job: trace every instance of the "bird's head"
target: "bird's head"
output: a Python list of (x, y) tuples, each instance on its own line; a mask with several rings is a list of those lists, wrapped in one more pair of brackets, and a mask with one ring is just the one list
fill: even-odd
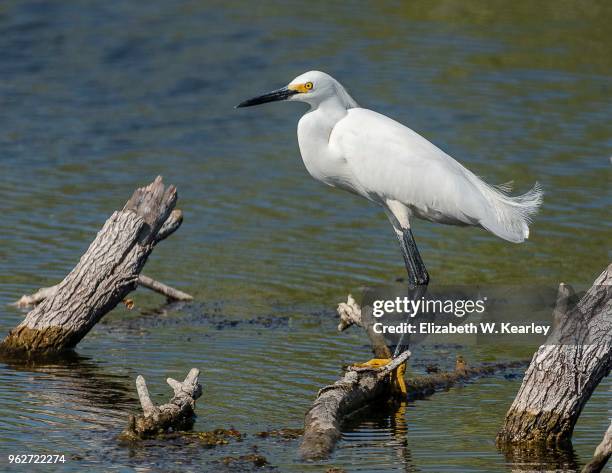
[(346, 108), (353, 108), (357, 106), (356, 102), (349, 95), (339, 82), (329, 75), (323, 72), (317, 71), (309, 71), (298, 76), (294, 79), (286, 86), (268, 93), (246, 100), (237, 105), (237, 108), (248, 107), (265, 103), (277, 101), (296, 101), (308, 103), (312, 107), (316, 107), (326, 100), (332, 100), (336, 99)]

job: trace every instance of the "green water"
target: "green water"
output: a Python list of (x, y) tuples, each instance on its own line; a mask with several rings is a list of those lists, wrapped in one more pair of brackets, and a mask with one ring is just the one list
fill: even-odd
[[(356, 330), (337, 335), (334, 306), (364, 286), (392, 281), (405, 273), (394, 235), (383, 214), (364, 200), (319, 184), (308, 176), (299, 157), (295, 129), (302, 106), (283, 104), (234, 111), (238, 101), (283, 85), (306, 69), (327, 70), (346, 85), (358, 102), (408, 124), (493, 184), (514, 180), (517, 191), (527, 191), (537, 179), (546, 190), (544, 207), (533, 224), (529, 243), (513, 246), (480, 231), (415, 222), (415, 236), (433, 280), (447, 284), (520, 283), (555, 287), (560, 281), (588, 285), (610, 259), (610, 162), (612, 139), (612, 44), (609, 39), (612, 10), (608, 2), (337, 2), (227, 2), (112, 1), (36, 2), (7, 0), (0, 7), (0, 210), (4, 221), (0, 241), (0, 331), (6, 333), (24, 314), (6, 304), (39, 287), (58, 282), (74, 265), (104, 221), (135, 189), (160, 174), (177, 186), (185, 225), (153, 253), (145, 272), (196, 296), (195, 304), (152, 312), (161, 302), (157, 296), (137, 291), (135, 312), (116, 309), (79, 346), (80, 361), (35, 367), (0, 365), (0, 469), (7, 468), (8, 453), (64, 453), (69, 459), (62, 470), (130, 471), (219, 470), (219, 458), (250, 452), (254, 444), (281, 471), (324, 471), (331, 465), (364, 471), (482, 472), (545, 468), (573, 472), (588, 459), (609, 423), (611, 381), (605, 380), (586, 407), (574, 434), (574, 452), (533, 457), (510, 457), (496, 450), (493, 439), (521, 378), (492, 377), (409, 404), (403, 412), (372, 412), (348, 428), (329, 462), (305, 465), (296, 460), (297, 441), (261, 440), (253, 435), (260, 430), (301, 426), (305, 412), (319, 388), (337, 378), (341, 364), (367, 358), (366, 338)], [(139, 409), (132, 380), (143, 373), (158, 403), (168, 396), (165, 376), (182, 377), (192, 365), (201, 368), (205, 394), (198, 404), (197, 430), (233, 426), (248, 435), (245, 441), (210, 450), (178, 441), (129, 449), (115, 441), (129, 413)], [(431, 360), (450, 367), (458, 350), (473, 361), (524, 357), (526, 351), (468, 347), (445, 347), (434, 350), (416, 349), (413, 366), (418, 373)]]

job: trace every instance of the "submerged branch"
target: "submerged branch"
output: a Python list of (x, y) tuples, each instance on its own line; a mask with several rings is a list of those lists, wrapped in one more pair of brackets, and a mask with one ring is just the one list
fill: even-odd
[(145, 275), (141, 274), (138, 279), (138, 285), (146, 288), (163, 295), (169, 299), (175, 301), (189, 301), (194, 300), (192, 296), (186, 293), (160, 282), (153, 279)]
[[(193, 296), (163, 283), (143, 274), (139, 274), (137, 283), (139, 287), (143, 287), (166, 297), (172, 301), (193, 301)], [(57, 293), (59, 284), (54, 286), (41, 288), (31, 295), (24, 295), (18, 300), (11, 304), (18, 308), (26, 308), (32, 306), (36, 306), (44, 300), (53, 296)]]
[(127, 427), (119, 437), (123, 440), (135, 440), (148, 438), (171, 431), (188, 430), (192, 428), (195, 418), (195, 401), (202, 395), (202, 387), (198, 381), (199, 369), (192, 368), (183, 382), (168, 377), (167, 382), (174, 391), (174, 395), (169, 402), (160, 406), (155, 406), (150, 397), (144, 378), (139, 375), (136, 380), (137, 390), (144, 415), (135, 416), (130, 414)]

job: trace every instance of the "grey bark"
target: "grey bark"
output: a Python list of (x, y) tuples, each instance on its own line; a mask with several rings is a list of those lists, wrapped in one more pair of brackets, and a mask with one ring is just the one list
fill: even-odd
[(593, 457), (589, 463), (583, 468), (582, 473), (597, 473), (601, 472), (612, 455), (612, 422), (606, 432), (603, 439), (596, 449)]
[(557, 305), (554, 315), (555, 327), (547, 343), (539, 348), (526, 372), (520, 389), (506, 416), (497, 438), (500, 445), (531, 442), (553, 444), (562, 444), (570, 440), (575, 424), (584, 406), (601, 380), (608, 375), (612, 366), (612, 264), (595, 281), (593, 285), (573, 308), (568, 309), (571, 290), (564, 284), (560, 285)]
[[(390, 375), (393, 368), (406, 362), (410, 352), (405, 352), (401, 358), (394, 359), (393, 363), (380, 369), (350, 367), (341, 379), (332, 385), (324, 388), (319, 392), (311, 408), (306, 414), (304, 435), (299, 450), (300, 458), (310, 460), (326, 458), (333, 450), (341, 434), (341, 424), (351, 415), (379, 398), (389, 395), (391, 390)], [(455, 371), (413, 377), (406, 380), (407, 400), (424, 398), (441, 389), (447, 389), (454, 384), (471, 379), (494, 374), (509, 369), (525, 366), (528, 362), (522, 361), (487, 364), (475, 367), (467, 366), (462, 357), (458, 357), (457, 365)], [(340, 317), (338, 330), (342, 331), (353, 325), (361, 326), (368, 336), (374, 353), (377, 358), (391, 358), (391, 350), (386, 345), (382, 336), (374, 332), (373, 327), (374, 322), (370, 312), (361, 308), (349, 294), (347, 302), (339, 304), (337, 311)]]
[(54, 290), (26, 315), (25, 319), (11, 331), (0, 345), (0, 351), (6, 355), (53, 354), (72, 349), (91, 329), (100, 319), (137, 287), (139, 274), (156, 244), (174, 232), (181, 225), (182, 215), (178, 210), (173, 212), (177, 197), (175, 186), (165, 187), (160, 176), (153, 183), (135, 191), (122, 210), (117, 211), (108, 219), (76, 266)]
[(148, 438), (171, 431), (188, 430), (192, 428), (195, 417), (195, 403), (202, 393), (202, 386), (198, 383), (199, 369), (192, 368), (183, 382), (168, 378), (167, 382), (174, 391), (174, 395), (169, 402), (160, 406), (155, 406), (150, 397), (144, 378), (139, 375), (136, 380), (137, 391), (143, 411), (143, 415), (136, 416), (130, 415), (127, 427), (119, 437), (124, 440), (135, 440)]
[(311, 460), (325, 458), (331, 453), (341, 435), (340, 431), (341, 425), (347, 417), (381, 397), (390, 393), (390, 373), (396, 368), (407, 361), (410, 355), (410, 351), (406, 351), (382, 368), (361, 368), (349, 367), (343, 377), (332, 385), (322, 388), (312, 406), (306, 415), (304, 435), (299, 450), (299, 456), (305, 460)]
[[(305, 425), (304, 434), (299, 450), (299, 456), (303, 459), (311, 460), (325, 458), (332, 452), (341, 435), (341, 427), (343, 422), (356, 412), (379, 399), (393, 394), (391, 388), (391, 372), (397, 367), (407, 362), (411, 352), (406, 351), (387, 365), (379, 369), (350, 367), (340, 380), (320, 390), (312, 406), (305, 416)], [(493, 365), (471, 368), (462, 363), (454, 372), (439, 373), (428, 376), (419, 376), (406, 380), (408, 400), (426, 397), (439, 389), (446, 389), (456, 383), (472, 378), (491, 374), (509, 368), (517, 367), (521, 363), (500, 363)], [(338, 330), (342, 331), (354, 324), (363, 328), (369, 338), (372, 350), (376, 358), (391, 358), (392, 354), (383, 337), (372, 329), (374, 322), (370, 311), (362, 309), (349, 294), (347, 303), (340, 303), (337, 310), (340, 318)]]
[[(411, 352), (407, 351), (382, 368), (364, 368), (348, 367), (343, 377), (332, 385), (322, 388), (319, 392), (312, 406), (305, 416), (305, 425), (304, 434), (299, 449), (299, 456), (303, 459), (318, 459), (327, 457), (333, 450), (341, 434), (340, 429), (344, 420), (357, 411), (383, 396), (391, 394), (391, 372), (408, 360)], [(337, 309), (340, 319), (338, 330), (342, 331), (353, 325), (358, 325), (364, 329), (370, 341), (375, 358), (391, 358), (391, 352), (382, 337), (373, 331), (371, 319), (349, 294), (347, 303), (340, 303)]]

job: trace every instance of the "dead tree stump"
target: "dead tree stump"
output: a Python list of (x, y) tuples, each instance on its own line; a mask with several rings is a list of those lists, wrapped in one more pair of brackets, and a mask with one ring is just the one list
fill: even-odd
[(500, 446), (519, 443), (531, 443), (562, 444), (570, 440), (575, 424), (584, 406), (601, 380), (608, 375), (612, 366), (612, 264), (596, 280), (593, 285), (573, 308), (568, 310), (568, 299), (572, 294), (567, 285), (561, 284), (555, 311), (555, 328), (546, 344), (541, 346), (534, 355), (524, 377), (522, 385), (505, 418), (504, 424), (498, 434), (497, 439)]
[(122, 210), (117, 211), (108, 219), (74, 269), (58, 285), (48, 288), (36, 297), (34, 302), (41, 302), (28, 313), (24, 320), (7, 335), (0, 345), (0, 353), (11, 356), (23, 356), (43, 354), (56, 354), (74, 348), (99, 320), (137, 287), (139, 274), (156, 244), (174, 232), (182, 223), (182, 213), (174, 208), (178, 197), (174, 186), (165, 187), (160, 176), (154, 182), (135, 191)]
[(199, 369), (192, 368), (183, 382), (168, 378), (167, 382), (174, 391), (174, 396), (169, 402), (158, 407), (154, 405), (150, 398), (146, 383), (142, 376), (138, 376), (136, 380), (137, 390), (143, 411), (143, 415), (136, 416), (130, 415), (127, 427), (119, 437), (123, 440), (136, 440), (149, 438), (172, 431), (190, 430), (193, 426), (195, 415), (195, 401), (202, 395), (202, 386), (198, 383)]

